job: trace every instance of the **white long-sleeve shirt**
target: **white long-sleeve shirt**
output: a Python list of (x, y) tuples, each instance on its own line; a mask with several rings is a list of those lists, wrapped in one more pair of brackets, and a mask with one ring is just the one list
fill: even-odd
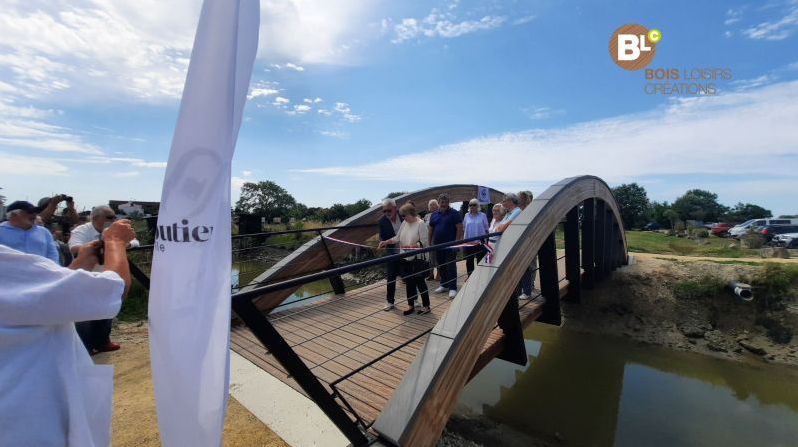
[(109, 271), (99, 273), (63, 268), (48, 259), (26, 254), (0, 245), (0, 367), (0, 446), (110, 446), (110, 426), (113, 368), (109, 365), (94, 365), (75, 330), (73, 322), (113, 318), (119, 311), (125, 282), (116, 273)]

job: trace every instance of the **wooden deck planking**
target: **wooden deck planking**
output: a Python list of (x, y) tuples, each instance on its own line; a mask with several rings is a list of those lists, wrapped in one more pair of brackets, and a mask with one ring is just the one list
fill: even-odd
[[(365, 422), (369, 423), (375, 419), (398, 385), (427, 338), (425, 334), (413, 342), (408, 341), (431, 329), (448, 308), (451, 302), (446, 294), (430, 294), (432, 310), (431, 314), (403, 316), (400, 311), (407, 307), (405, 289), (401, 282), (397, 284), (396, 296), (397, 310), (386, 312), (381, 310), (385, 299), (385, 280), (341, 295), (333, 295), (301, 308), (288, 309), (268, 315), (270, 321), (327, 389), (332, 390), (329, 384), (367, 363), (373, 363), (337, 385), (337, 389)], [(232, 328), (230, 348), (267, 372), (303, 394), (303, 390), (245, 326), (241, 325)], [(472, 377), (503, 350), (503, 332), (496, 327), (490, 334), (472, 373)], [(522, 322), (525, 327), (540, 315), (540, 307), (533, 303), (529, 303), (520, 310)], [(374, 359), (403, 344), (402, 348), (376, 362)], [(465, 275), (464, 262), (458, 264), (458, 274)], [(437, 281), (429, 281), (430, 291), (439, 285)], [(420, 306), (420, 297), (415, 303)]]

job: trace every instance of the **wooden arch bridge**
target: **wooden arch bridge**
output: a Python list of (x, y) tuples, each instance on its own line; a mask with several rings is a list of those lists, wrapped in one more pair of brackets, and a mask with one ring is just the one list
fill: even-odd
[[(495, 245), (492, 259), (483, 259), (468, 278), (462, 265), (458, 265), (459, 290), (455, 299), (433, 294), (431, 314), (403, 316), (400, 311), (383, 311), (385, 281), (346, 291), (341, 275), (407, 255), (392, 255), (348, 265), (339, 264), (354, 248), (344, 242), (363, 244), (377, 232), (375, 223), (382, 214), (380, 204), (343, 222), (339, 227), (322, 232), (233, 294), (233, 309), (243, 323), (232, 326), (231, 348), (269, 373), (311, 398), (354, 445), (430, 446), (436, 443), (463, 386), (489, 361), (497, 357), (523, 365), (527, 362), (522, 331), (534, 320), (560, 325), (560, 299), (579, 301), (581, 288), (589, 288), (626, 262), (626, 242), (617, 205), (607, 184), (595, 176), (582, 176), (561, 180), (539, 195), (506, 230)], [(422, 190), (396, 198), (398, 205), (411, 201), (420, 205), (446, 191), (452, 203), (472, 199), (477, 193), (476, 185), (451, 185)], [(334, 293), (303, 305), (284, 306), (284, 302), (300, 285), (324, 279), (330, 281)], [(518, 301), (515, 290), (535, 255), (539, 260), (536, 294), (544, 299)], [(563, 248), (558, 249), (555, 231), (563, 223)], [(502, 193), (490, 189), (491, 202), (499, 203)], [(470, 240), (464, 240), (420, 250), (432, 251)], [(405, 297), (397, 287), (397, 303)]]
[[(385, 280), (347, 291), (341, 275), (366, 268), (378, 268), (386, 262), (403, 258), (408, 254), (389, 255), (349, 264), (346, 260), (355, 248), (376, 235), (381, 204), (348, 219), (336, 227), (234, 236), (245, 242), (240, 251), (252, 250), (251, 244), (271, 235), (312, 231), (318, 234), (243, 287), (235, 287), (231, 303), (240, 322), (231, 328), (231, 349), (315, 402), (353, 445), (432, 446), (438, 440), (457, 398), (466, 383), (495, 357), (523, 365), (527, 362), (522, 329), (534, 321), (560, 325), (560, 299), (579, 302), (581, 288), (590, 288), (626, 262), (626, 243), (618, 207), (606, 183), (597, 177), (583, 176), (564, 179), (544, 191), (516, 218), (493, 246), (493, 256), (482, 260), (468, 277), (461, 262), (457, 262), (459, 290), (454, 299), (432, 293), (430, 314), (403, 316), (399, 310), (384, 312)], [(476, 185), (449, 185), (417, 191), (395, 199), (399, 205), (409, 201), (422, 205), (446, 191), (452, 203), (477, 197)], [(331, 292), (300, 303), (286, 301), (298, 287), (318, 280), (329, 280)], [(535, 300), (517, 301), (516, 286), (537, 255)], [(131, 273), (149, 289), (147, 253), (151, 246), (130, 250)], [(468, 242), (476, 242), (485, 236), (430, 246), (417, 252), (431, 252)], [(498, 204), (503, 194), (490, 189), (490, 201)], [(397, 286), (396, 301), (403, 302), (404, 292)], [(562, 242), (556, 237), (562, 222)]]

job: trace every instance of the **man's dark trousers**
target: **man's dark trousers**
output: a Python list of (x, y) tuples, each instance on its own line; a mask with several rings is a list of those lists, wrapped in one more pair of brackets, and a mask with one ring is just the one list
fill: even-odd
[(436, 252), (436, 257), (440, 274), (441, 286), (442, 286), (451, 290), (457, 290), (457, 284), (456, 255), (455, 250), (440, 250)]

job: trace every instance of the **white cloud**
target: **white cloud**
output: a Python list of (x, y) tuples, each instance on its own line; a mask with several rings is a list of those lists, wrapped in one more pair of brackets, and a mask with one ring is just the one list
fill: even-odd
[(533, 107), (529, 108), (524, 108), (520, 110), (529, 118), (533, 120), (538, 120), (547, 119), (554, 116), (565, 114), (565, 110), (561, 109), (552, 109), (549, 107)]
[(317, 108), (317, 113), (321, 115), (328, 116), (332, 115), (332, 111), (325, 109), (320, 109), (322, 108), (318, 109)]
[[(453, 38), (478, 31), (492, 29), (502, 26), (507, 20), (506, 16), (486, 15), (478, 20), (460, 20), (454, 12), (458, 4), (453, 2), (448, 10), (443, 12), (435, 8), (423, 19), (409, 18), (404, 18), (393, 26), (394, 36), (390, 42), (399, 43), (409, 40), (423, 37), (430, 38), (438, 37)], [(527, 16), (516, 19), (518, 25), (532, 20), (533, 16)], [(391, 20), (383, 20), (380, 26), (384, 30), (390, 27)]]
[(725, 25), (728, 26), (738, 22), (741, 20), (744, 8), (734, 8), (727, 10), (726, 16), (726, 20), (724, 22)]
[(741, 90), (760, 87), (765, 85), (770, 84), (776, 81), (776, 76), (772, 74), (766, 74), (760, 76), (756, 78), (743, 80), (737, 80), (730, 82), (737, 90)]
[[(100, 148), (83, 140), (68, 129), (38, 120), (25, 118), (29, 116), (35, 118), (47, 116), (49, 112), (33, 108), (20, 108), (6, 104), (0, 107), (0, 145), (8, 147), (60, 152), (70, 152), (92, 154), (102, 154)], [(21, 116), (15, 119), (14, 114)]]
[(37, 157), (23, 156), (6, 153), (0, 153), (0, 159), (2, 159), (2, 163), (0, 163), (0, 173), (11, 175), (32, 175), (37, 177), (51, 175), (64, 175), (69, 171), (68, 167), (54, 160)]
[(35, 0), (30, 2), (13, 2), (0, 10), (0, 28), (4, 30), (0, 35), (0, 63), (10, 72), (19, 94), (34, 98), (45, 98), (55, 95), (66, 97), (64, 92), (78, 90), (81, 94), (81, 100), (96, 99), (112, 95), (149, 100), (180, 97), (200, 5), (187, 0), (166, 3), (155, 0), (142, 0), (134, 3), (122, 2), (97, 2), (89, 0), (78, 0), (70, 3)]
[(63, 160), (68, 161), (96, 164), (103, 164), (122, 163), (141, 168), (165, 168), (168, 162), (152, 161), (137, 158), (115, 157), (93, 156), (83, 159)]
[(252, 175), (253, 173), (253, 171), (249, 170), (243, 170), (242, 173), (243, 176), (248, 177)]
[(278, 94), (280, 92), (278, 89), (270, 88), (253, 88), (247, 97), (248, 99), (252, 99), (263, 96), (270, 96)]
[(339, 102), (335, 103), (334, 111), (339, 113), (342, 118), (347, 122), (354, 123), (360, 121), (362, 117), (351, 112), (351, 109), (347, 103)]
[(285, 68), (291, 69), (296, 71), (301, 72), (305, 70), (302, 66), (299, 66), (292, 63), (287, 63), (285, 66)]
[(316, 97), (313, 101), (314, 103), (318, 103), (323, 102), (323, 99), (319, 97)]
[(111, 174), (112, 177), (123, 178), (137, 177), (137, 176), (141, 175), (141, 171), (126, 171), (124, 172), (115, 172)]
[[(798, 161), (798, 134), (794, 130), (794, 121), (798, 113), (798, 80), (716, 96), (697, 97), (675, 101), (666, 108), (647, 113), (588, 122), (557, 129), (540, 129), (494, 135), (441, 146), (379, 162), (357, 165), (297, 170), (309, 173), (388, 181), (393, 180), (396, 172), (405, 172), (406, 180), (432, 184), (459, 183), (495, 184), (513, 182), (554, 181), (574, 175), (593, 174), (611, 181), (655, 175), (683, 174), (760, 175), (796, 176), (795, 166)], [(439, 169), (454, 160), (463, 165), (479, 165), (481, 169), (465, 171)]]
[(286, 105), (290, 103), (290, 101), (288, 98), (280, 97), (278, 95), (278, 98), (277, 96), (272, 104), (276, 106), (281, 107)]
[(295, 105), (294, 108), (294, 110), (300, 113), (304, 113), (312, 109), (310, 108), (312, 107), (305, 105)]
[(377, 20), (376, 14), (381, 3), (379, 0), (338, 0), (333, 2), (322, 0), (263, 0), (261, 7), (261, 18), (259, 56), (279, 60), (293, 60), (300, 64), (350, 64), (356, 61), (359, 56), (356, 51), (364, 40), (368, 40), (369, 24)]
[(798, 27), (798, 2), (791, 1), (784, 14), (784, 16), (774, 21), (766, 21), (745, 30), (744, 32), (749, 38), (758, 40), (760, 39), (777, 41), (785, 39), (794, 33)]
[(534, 20), (537, 16), (533, 14), (534, 15), (529, 15), (520, 17), (512, 20), (511, 25), (516, 26), (528, 23)]
[(348, 138), (349, 134), (348, 133), (343, 131), (329, 130), (319, 130), (318, 133), (325, 136), (336, 138)]

